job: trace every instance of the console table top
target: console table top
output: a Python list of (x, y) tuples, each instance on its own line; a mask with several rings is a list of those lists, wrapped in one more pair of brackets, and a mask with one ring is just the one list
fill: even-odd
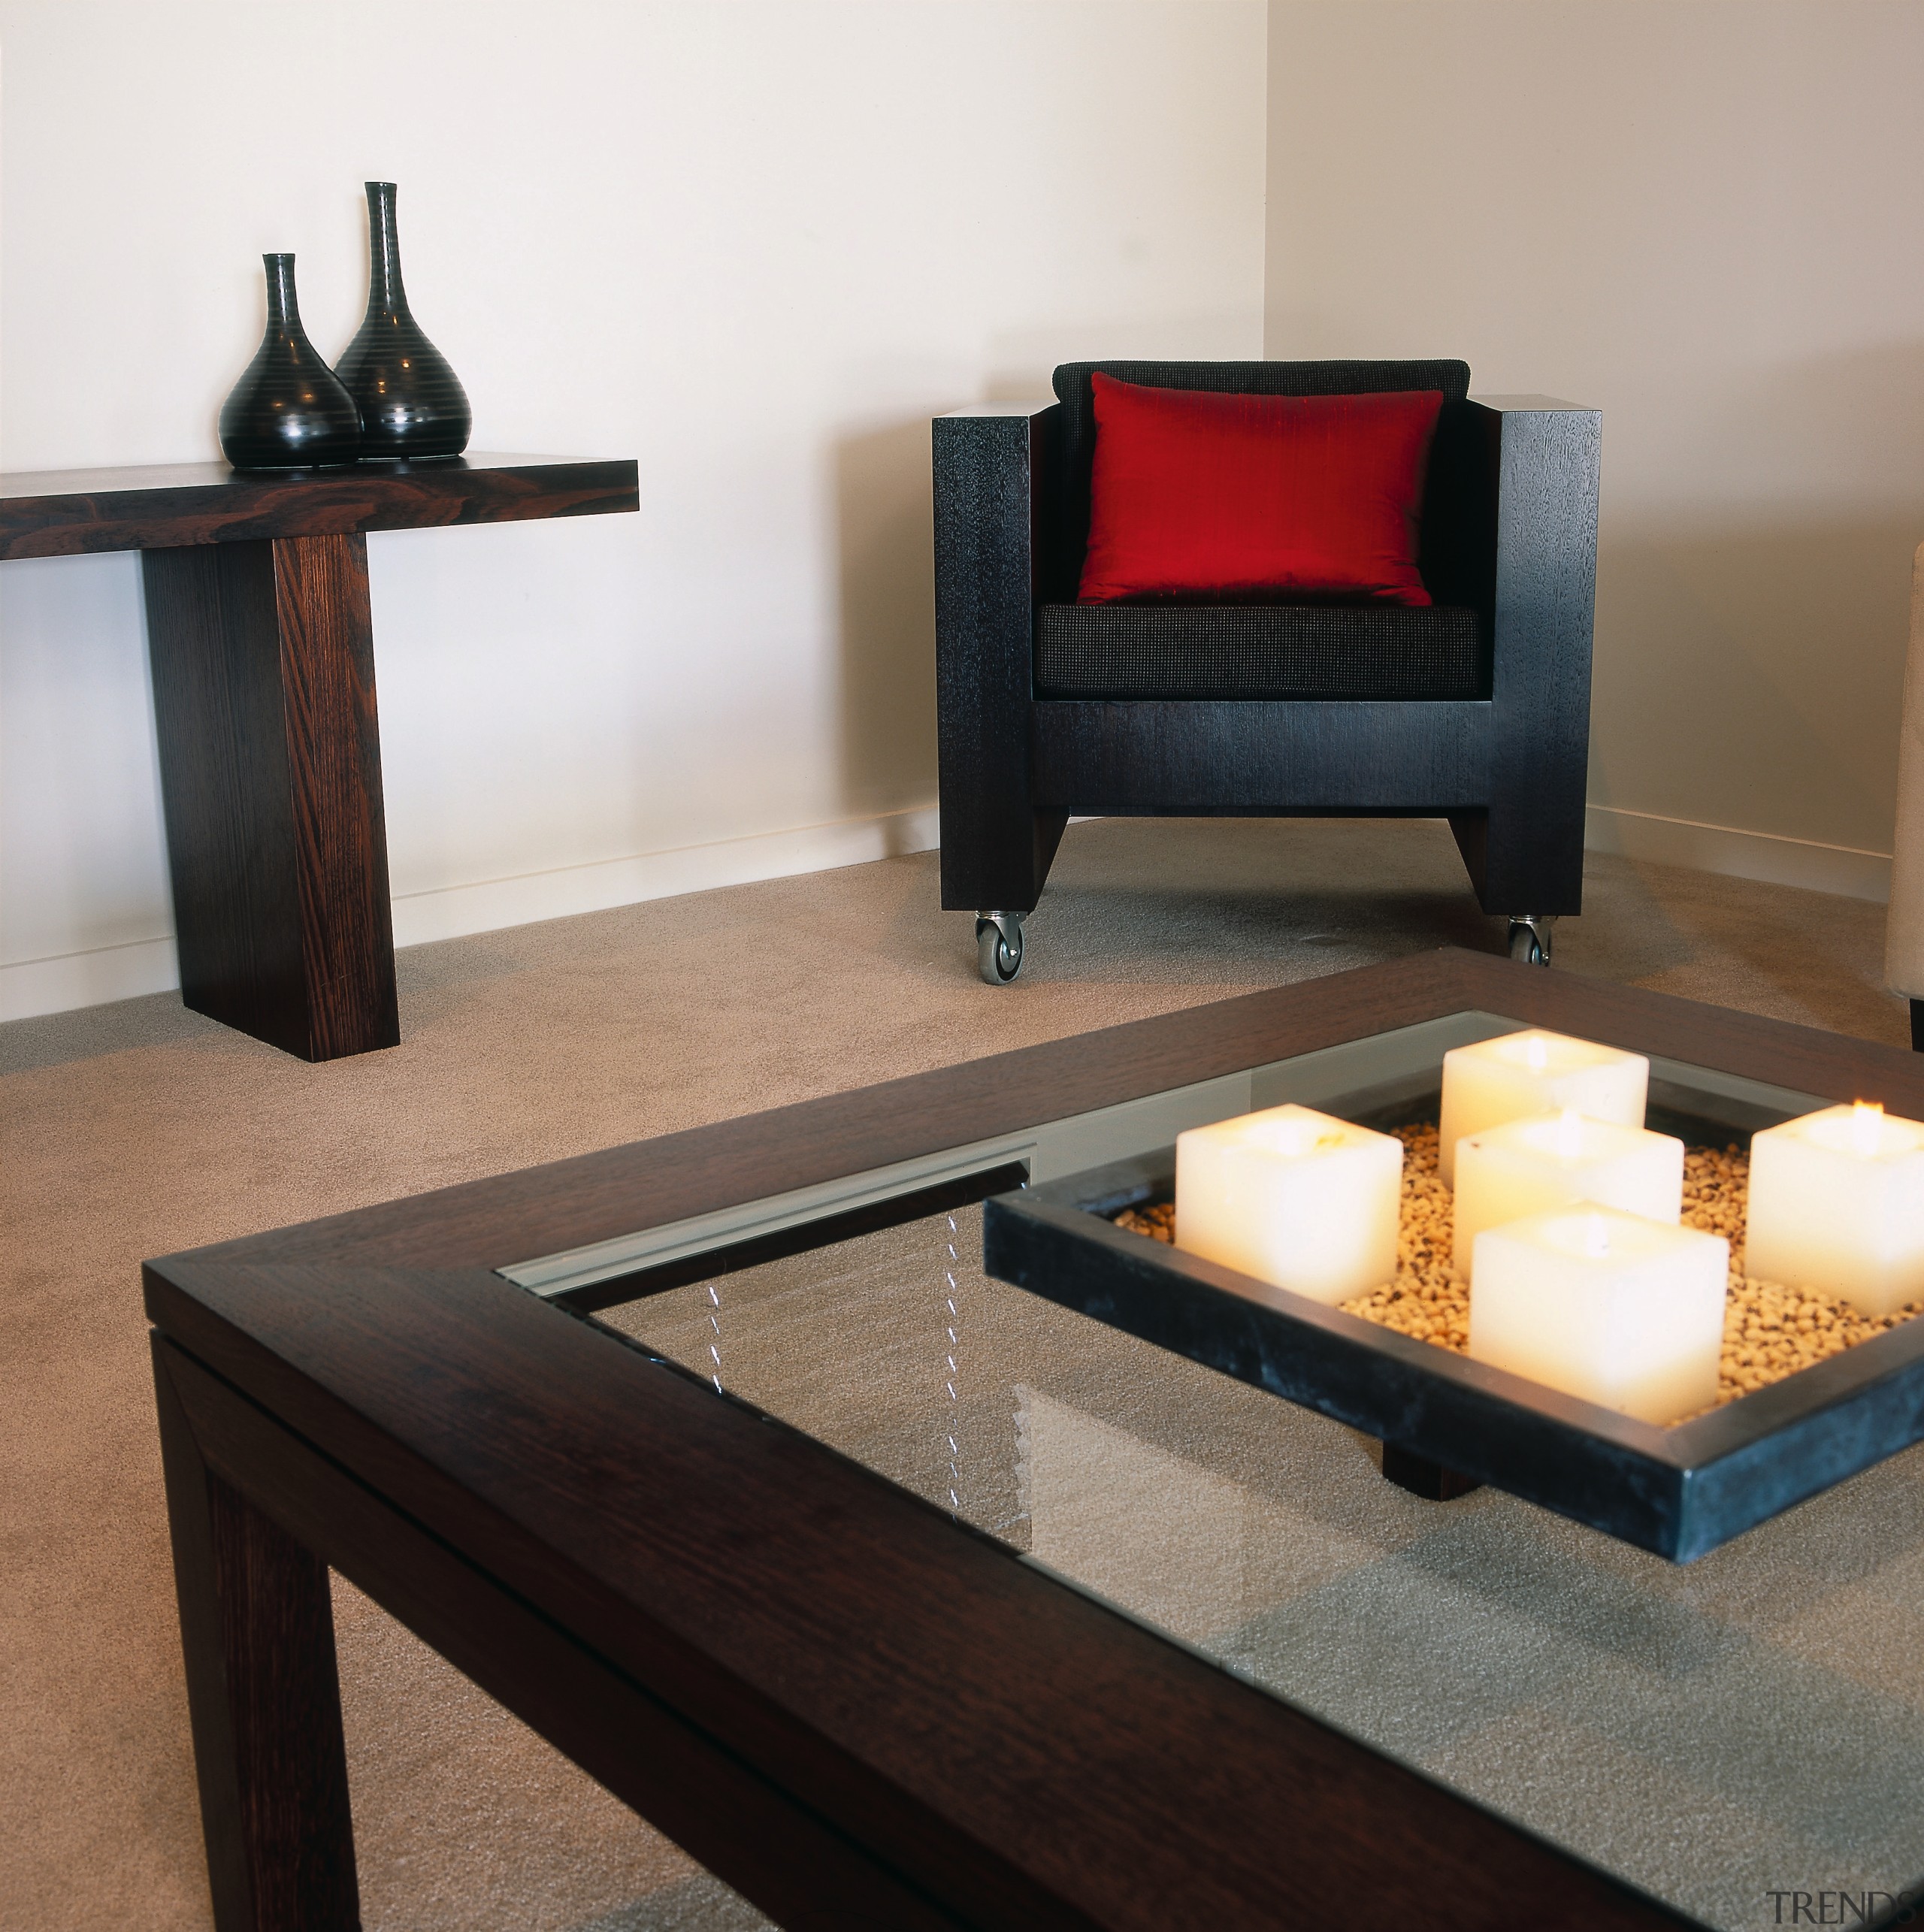
[(637, 461), (476, 452), (460, 458), (425, 463), (375, 462), (307, 471), (239, 472), (222, 461), (0, 474), (0, 561), (120, 550), (637, 511), (639, 506)]

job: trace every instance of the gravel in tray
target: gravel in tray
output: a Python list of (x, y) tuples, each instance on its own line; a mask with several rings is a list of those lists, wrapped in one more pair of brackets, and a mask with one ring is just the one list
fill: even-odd
[[(1690, 1147), (1686, 1152), (1682, 1220), (1684, 1225), (1728, 1238), (1734, 1262), (1729, 1283), (1717, 1405), (1756, 1390), (1924, 1312), (1920, 1303), (1884, 1317), (1868, 1317), (1832, 1295), (1750, 1279), (1741, 1274), (1749, 1163), (1747, 1153), (1733, 1144), (1723, 1149)], [(1466, 1354), (1469, 1305), (1468, 1286), (1451, 1275), (1452, 1195), (1438, 1176), (1438, 1128), (1432, 1123), (1393, 1129), (1405, 1145), (1397, 1276), (1393, 1282), (1343, 1305), (1347, 1311), (1414, 1338)], [(1115, 1217), (1117, 1226), (1168, 1244), (1174, 1241), (1174, 1205), (1161, 1203), (1124, 1210)]]

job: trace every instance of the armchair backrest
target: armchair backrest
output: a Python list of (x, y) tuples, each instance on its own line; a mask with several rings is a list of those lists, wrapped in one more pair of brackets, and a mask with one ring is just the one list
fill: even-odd
[(1048, 514), (1039, 536), (1041, 595), (1046, 602), (1074, 599), (1088, 539), (1091, 474), (1096, 435), (1092, 377), (1097, 370), (1118, 380), (1163, 389), (1300, 396), (1438, 390), (1444, 395), (1426, 485), (1420, 567), (1437, 601), (1485, 606), (1488, 568), (1480, 568), (1474, 480), (1478, 440), (1467, 401), (1470, 371), (1463, 361), (1439, 360), (1277, 361), (1095, 361), (1060, 365), (1052, 383), (1062, 408), (1042, 498)]

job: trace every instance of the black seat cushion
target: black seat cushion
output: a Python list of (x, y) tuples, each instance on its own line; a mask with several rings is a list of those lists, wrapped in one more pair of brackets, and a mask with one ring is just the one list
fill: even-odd
[(1052, 604), (1040, 607), (1034, 647), (1034, 690), (1041, 698), (1445, 700), (1487, 696), (1477, 612), (1449, 606)]

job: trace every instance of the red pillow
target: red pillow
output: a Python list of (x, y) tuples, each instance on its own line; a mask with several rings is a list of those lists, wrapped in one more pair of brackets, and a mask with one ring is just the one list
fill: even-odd
[(1419, 515), (1429, 451), (1442, 398), (1438, 391), (1300, 397), (1170, 390), (1126, 383), (1098, 372), (1093, 376), (1096, 422), (1090, 534), (1078, 594), (1081, 603), (1156, 599), (1278, 601), (1337, 597), (1414, 606), (1432, 603), (1417, 567)]

